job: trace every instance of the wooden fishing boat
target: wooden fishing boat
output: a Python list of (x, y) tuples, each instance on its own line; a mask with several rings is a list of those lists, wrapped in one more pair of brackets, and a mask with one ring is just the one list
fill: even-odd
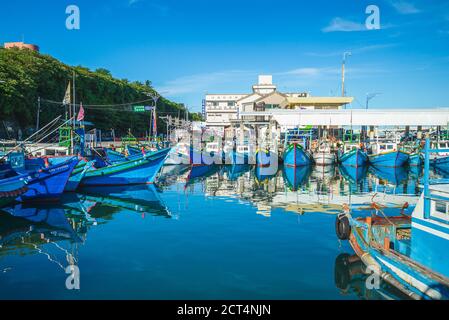
[(143, 155), (137, 158), (117, 163), (111, 165), (99, 166), (96, 165), (88, 170), (81, 181), (81, 186), (108, 186), (115, 185), (119, 186), (123, 185), (142, 184), (149, 184), (154, 183), (157, 174), (163, 165), (166, 158), (171, 148), (167, 148), (159, 151)]
[[(87, 159), (80, 157), (78, 163), (73, 170), (65, 187), (63, 192), (75, 192), (78, 188), (81, 181), (85, 174), (93, 165), (95, 161), (88, 161)], [(71, 157), (49, 157), (48, 160), (50, 164), (55, 165), (60, 163), (69, 159)]]
[(336, 160), (335, 154), (334, 153), (329, 143), (325, 141), (324, 141), (319, 144), (319, 145), (317, 149), (313, 152), (313, 159), (314, 161), (317, 166), (329, 166), (335, 164)]
[[(430, 156), (430, 164), (435, 167), (440, 168), (444, 170), (448, 170), (449, 168), (449, 152), (443, 152), (439, 153), (431, 153)], [(449, 141), (441, 141), (437, 142), (433, 142), (432, 144), (432, 148), (435, 149), (440, 149), (449, 150)]]
[(290, 144), (289, 144), (285, 151), (284, 152), (283, 158), (284, 166), (295, 167), (308, 166), (312, 164), (312, 160), (311, 156), (304, 148), (301, 144), (294, 142)]
[(360, 148), (360, 144), (356, 143), (345, 143), (343, 146), (338, 158), (339, 162), (342, 166), (359, 167), (368, 165), (368, 156), (365, 151)]
[(397, 142), (377, 142), (372, 144), (371, 144), (368, 155), (370, 164), (374, 166), (391, 167), (399, 167), (403, 166), (407, 164), (409, 159), (409, 153), (399, 150)]
[[(348, 208), (336, 218), (336, 231), (338, 238), (349, 241), (353, 249), (369, 269), (382, 279), (396, 287), (408, 296), (414, 299), (449, 299), (449, 264), (446, 256), (449, 245), (449, 185), (446, 180), (435, 185), (436, 181), (430, 181), (429, 175), (430, 163), (429, 155), (430, 143), (427, 139), (425, 153), (424, 190), (416, 206), (411, 209), (406, 202), (401, 208), (387, 208), (373, 203), (370, 208), (358, 211)], [(432, 153), (444, 150), (433, 149)]]
[(48, 164), (44, 158), (40, 158), (26, 159), (23, 153), (12, 153), (8, 155), (8, 160), (13, 170), (19, 175), (27, 175), (28, 183), (27, 181), (28, 190), (16, 199), (20, 201), (41, 201), (56, 200), (60, 198), (75, 167), (80, 160), (76, 157), (69, 157), (66, 160), (54, 165)]
[(106, 186), (117, 185), (115, 186), (138, 184), (153, 184), (157, 174), (163, 165), (166, 158), (171, 148), (167, 148), (153, 153), (143, 155), (135, 159), (132, 159), (110, 165), (98, 166), (98, 164), (88, 170), (81, 181), (81, 186)]

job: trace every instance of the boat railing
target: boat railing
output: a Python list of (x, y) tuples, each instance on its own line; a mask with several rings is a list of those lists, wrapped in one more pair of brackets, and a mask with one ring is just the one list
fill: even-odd
[[(446, 184), (448, 183), (447, 179), (442, 179), (438, 180), (434, 179), (430, 180), (430, 153), (448, 153), (449, 149), (431, 149), (430, 139), (428, 137), (425, 142), (424, 155), (424, 219), (431, 219), (431, 201), (435, 199), (436, 196), (432, 194), (430, 187), (431, 184)], [(439, 200), (449, 202), (448, 198), (437, 196)]]

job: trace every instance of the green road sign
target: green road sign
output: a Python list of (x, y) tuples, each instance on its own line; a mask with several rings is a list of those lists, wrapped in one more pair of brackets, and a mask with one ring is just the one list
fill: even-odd
[(134, 106), (133, 109), (134, 112), (145, 112), (145, 106)]

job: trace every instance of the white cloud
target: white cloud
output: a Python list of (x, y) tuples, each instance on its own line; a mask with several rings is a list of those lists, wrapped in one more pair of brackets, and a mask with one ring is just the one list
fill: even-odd
[(201, 93), (209, 92), (226, 84), (230, 84), (238, 82), (248, 81), (252, 78), (256, 79), (257, 72), (241, 70), (228, 70), (230, 71), (225, 71), (206, 73), (184, 76), (168, 81), (160, 86), (157, 86), (158, 91), (166, 93), (165, 96), (173, 96), (196, 92)]
[(333, 19), (332, 20), (328, 26), (322, 29), (322, 31), (326, 33), (329, 32), (351, 32), (366, 31), (368, 30), (365, 25), (365, 24), (352, 21), (343, 19), (344, 18), (337, 17)]
[(391, 0), (391, 5), (395, 8), (398, 13), (405, 15), (411, 14), (415, 14), (421, 12), (413, 3), (407, 1), (399, 0), (393, 0), (392, 2)]

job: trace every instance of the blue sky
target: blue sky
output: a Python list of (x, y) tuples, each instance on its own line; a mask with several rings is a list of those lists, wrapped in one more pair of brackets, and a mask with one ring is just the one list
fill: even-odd
[[(50, 54), (68, 64), (86, 66), (93, 69), (101, 67), (107, 68), (117, 77), (132, 80), (149, 80), (166, 96), (199, 111), (204, 93), (247, 93), (259, 74), (271, 74), (280, 91), (307, 91), (314, 95), (339, 95), (341, 91), (340, 78), (342, 52), (351, 51), (347, 66), (347, 94), (356, 97), (353, 108), (364, 107), (366, 94), (371, 91), (383, 93), (371, 101), (372, 108), (435, 107), (449, 107), (449, 1), (435, 0), (321, 0), (307, 1), (295, 0), (259, 1), (231, 0), (57, 0), (17, 0), (0, 3), (0, 42), (21, 40), (23, 36), (26, 42), (38, 44), (42, 52)], [(81, 13), (81, 30), (70, 30), (65, 27), (66, 7), (71, 4), (79, 6)], [(367, 15), (364, 10), (372, 3), (380, 8), (381, 30), (367, 30), (364, 26)]]

